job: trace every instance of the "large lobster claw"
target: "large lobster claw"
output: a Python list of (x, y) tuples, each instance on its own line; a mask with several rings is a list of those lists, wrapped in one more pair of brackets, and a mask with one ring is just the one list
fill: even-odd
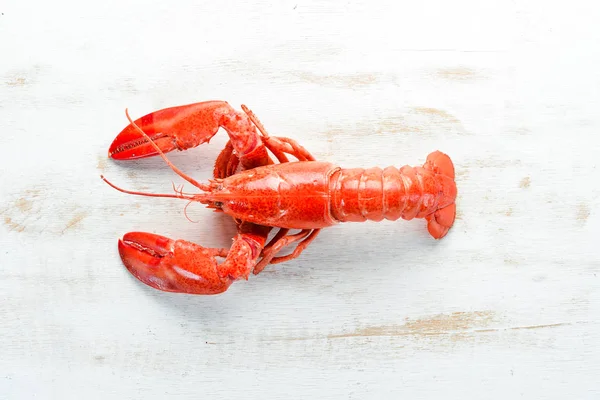
[(237, 112), (225, 101), (208, 101), (193, 104), (168, 108), (150, 113), (134, 121), (136, 126), (131, 124), (124, 128), (114, 140), (109, 149), (109, 157), (121, 160), (149, 157), (160, 154), (156, 147), (139, 133), (139, 127), (156, 143), (161, 152), (166, 153), (176, 149), (185, 150), (209, 141), (218, 131), (221, 126), (228, 132), (235, 150), (242, 156), (250, 152), (259, 144), (255, 127), (246, 114)]
[[(246, 279), (252, 271), (261, 252), (268, 230), (265, 230), (264, 240), (262, 236), (241, 234), (237, 235), (232, 246), (229, 250), (208, 248), (183, 240), (174, 240), (151, 233), (137, 232), (127, 233), (119, 242), (118, 247), (120, 255), (125, 266), (134, 276), (144, 283), (152, 287), (163, 291), (193, 294), (218, 294), (224, 292), (236, 280), (241, 278)], [(221, 264), (217, 263), (216, 257), (226, 258)]]
[(206, 294), (216, 294), (225, 291), (233, 281), (226, 276), (220, 276), (217, 270), (216, 256), (223, 255), (212, 249), (207, 249), (189, 242), (181, 240), (174, 240), (154, 234), (141, 232), (132, 232), (125, 235), (118, 245), (119, 252), (125, 266), (134, 276), (144, 283), (152, 287), (163, 291)]

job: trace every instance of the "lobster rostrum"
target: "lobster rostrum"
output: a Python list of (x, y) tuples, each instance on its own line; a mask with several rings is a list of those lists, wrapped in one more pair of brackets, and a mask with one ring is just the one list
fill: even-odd
[[(147, 196), (177, 198), (201, 203), (214, 210), (232, 216), (237, 226), (237, 233), (230, 248), (208, 248), (180, 239), (176, 240), (150, 233), (128, 232), (117, 244), (123, 264), (140, 281), (158, 290), (192, 294), (216, 294), (224, 292), (235, 280), (248, 278), (251, 273), (258, 274), (269, 264), (281, 263), (298, 257), (323, 228), (343, 222), (356, 222), (424, 218), (429, 232), (436, 240), (444, 237), (454, 223), (456, 210), (455, 201), (457, 192), (452, 161), (447, 155), (438, 151), (429, 154), (423, 166), (345, 169), (328, 162), (318, 161), (302, 146), (290, 138), (270, 136), (253, 113), (242, 104), (242, 112), (237, 111), (224, 101), (210, 101), (159, 110), (132, 121), (127, 113), (130, 123), (115, 139), (109, 149), (109, 157), (120, 161), (160, 155), (175, 172), (199, 190), (198, 194), (189, 194), (175, 188), (175, 194), (154, 194), (124, 190), (103, 179), (114, 188), (125, 193)], [(229, 140), (217, 158), (214, 169), (214, 178), (202, 184), (181, 171), (168, 160), (164, 153), (192, 148), (210, 140), (221, 127), (229, 134)], [(293, 251), (281, 256), (282, 249), (294, 245)], [(274, 229), (279, 230), (269, 239)]]

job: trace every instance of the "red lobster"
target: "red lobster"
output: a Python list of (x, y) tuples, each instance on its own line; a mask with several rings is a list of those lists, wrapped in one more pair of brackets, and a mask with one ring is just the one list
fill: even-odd
[[(158, 197), (168, 197), (196, 201), (234, 218), (238, 232), (230, 249), (207, 248), (184, 240), (175, 240), (150, 233), (132, 232), (125, 234), (118, 244), (119, 253), (126, 268), (142, 282), (158, 290), (194, 294), (216, 294), (224, 292), (237, 279), (248, 279), (250, 273), (258, 274), (268, 265), (295, 259), (315, 239), (321, 229), (342, 222), (354, 222), (425, 218), (429, 232), (436, 240), (444, 237), (454, 223), (456, 190), (453, 164), (448, 156), (438, 151), (431, 153), (422, 167), (345, 169), (327, 162), (318, 161), (304, 148), (291, 138), (270, 136), (253, 113), (242, 104), (243, 113), (236, 111), (225, 101), (210, 101), (159, 110), (142, 117), (134, 122), (127, 113), (130, 123), (115, 139), (109, 149), (109, 157), (118, 160), (134, 159), (158, 155), (179, 175), (201, 191), (197, 194), (187, 194), (175, 188), (175, 194), (153, 194), (124, 190), (103, 179), (114, 188), (125, 193)], [(164, 154), (173, 150), (185, 150), (209, 141), (221, 127), (227, 132), (230, 139), (216, 160), (213, 179), (206, 183), (198, 182), (175, 167)], [(277, 255), (286, 247), (294, 243), (296, 247), (288, 255)], [(274, 228), (280, 229), (269, 241), (268, 236)], [(290, 154), (299, 161), (288, 161)], [(225, 258), (220, 264), (217, 257)]]

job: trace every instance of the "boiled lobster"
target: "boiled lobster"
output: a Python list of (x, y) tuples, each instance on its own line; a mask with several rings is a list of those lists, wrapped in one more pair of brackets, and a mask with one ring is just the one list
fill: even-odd
[[(154, 194), (124, 190), (104, 179), (112, 187), (125, 193), (148, 196), (176, 198), (199, 202), (216, 211), (231, 215), (237, 226), (237, 233), (230, 248), (208, 248), (183, 240), (174, 240), (151, 233), (135, 232), (126, 233), (118, 243), (119, 253), (126, 268), (143, 283), (163, 291), (196, 294), (216, 294), (224, 292), (237, 279), (248, 279), (250, 273), (258, 274), (268, 265), (297, 258), (316, 237), (321, 229), (342, 222), (354, 222), (425, 218), (429, 232), (436, 240), (444, 237), (454, 223), (456, 190), (453, 163), (447, 155), (437, 151), (430, 154), (422, 167), (401, 167), (345, 169), (327, 162), (317, 161), (306, 149), (290, 138), (270, 136), (252, 111), (242, 105), (243, 112), (237, 111), (224, 101), (209, 101), (155, 111), (134, 121), (127, 115), (130, 123), (115, 139), (109, 149), (109, 157), (120, 161), (160, 155), (175, 172), (198, 189), (199, 193), (189, 194), (175, 188), (175, 194)], [(173, 150), (185, 150), (209, 141), (221, 127), (229, 134), (229, 140), (217, 158), (214, 169), (214, 178), (205, 183), (198, 182), (175, 167), (164, 154)], [(289, 254), (279, 255), (289, 245), (296, 245)], [(278, 230), (269, 240), (273, 228)], [(298, 161), (290, 161), (287, 156), (292, 156)]]

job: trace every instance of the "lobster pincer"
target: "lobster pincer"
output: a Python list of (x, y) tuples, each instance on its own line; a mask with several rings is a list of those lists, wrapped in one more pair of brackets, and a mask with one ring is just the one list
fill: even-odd
[[(116, 160), (126, 160), (149, 157), (176, 150), (186, 150), (208, 142), (217, 132), (221, 128), (225, 129), (229, 135), (232, 148), (238, 155), (242, 155), (242, 163), (246, 165), (264, 165), (269, 162), (267, 154), (254, 125), (246, 114), (236, 111), (225, 101), (209, 101), (164, 109), (145, 115), (123, 129), (110, 146), (108, 153), (110, 157)], [(138, 128), (142, 130), (156, 146), (147, 139), (140, 135)]]
[[(126, 234), (119, 242), (119, 253), (127, 269), (142, 282), (159, 290), (195, 294), (215, 294), (224, 292), (235, 280), (248, 278), (251, 273), (258, 274), (268, 265), (283, 262), (298, 257), (317, 236), (321, 229), (340, 223), (424, 218), (429, 232), (436, 240), (444, 237), (454, 223), (456, 211), (455, 199), (457, 194), (453, 163), (447, 155), (438, 151), (431, 152), (422, 166), (356, 168), (348, 169), (323, 161), (317, 161), (306, 149), (291, 138), (270, 136), (252, 112), (242, 105), (243, 113), (235, 110), (225, 101), (211, 101), (160, 110), (133, 121), (119, 134), (110, 147), (109, 154), (114, 159), (130, 159), (160, 155), (175, 172), (198, 189), (198, 193), (190, 194), (177, 189), (174, 194), (154, 194), (124, 190), (105, 180), (111, 186), (126, 193), (148, 196), (176, 198), (203, 204), (214, 210), (231, 216), (237, 225), (237, 233), (229, 249), (206, 248), (183, 240), (174, 240), (150, 233), (134, 232)], [(214, 178), (204, 183), (198, 182), (174, 166), (164, 153), (174, 150), (184, 150), (209, 141), (221, 127), (229, 134), (229, 140), (215, 161)], [(282, 250), (294, 245), (294, 249), (286, 255), (281, 255)], [(269, 239), (270, 233), (276, 229), (276, 233)]]
[[(175, 240), (151, 233), (139, 232), (131, 232), (124, 235), (123, 239), (119, 240), (118, 248), (125, 267), (139, 280), (148, 285), (164, 291), (197, 294), (217, 294), (227, 290), (233, 281), (241, 278), (247, 279), (264, 245), (268, 228), (262, 229), (265, 234), (261, 235), (260, 229), (256, 229), (256, 234), (249, 234), (242, 229), (230, 249), (224, 249), (206, 248), (185, 240)], [(226, 259), (221, 264), (217, 262), (217, 257)]]

